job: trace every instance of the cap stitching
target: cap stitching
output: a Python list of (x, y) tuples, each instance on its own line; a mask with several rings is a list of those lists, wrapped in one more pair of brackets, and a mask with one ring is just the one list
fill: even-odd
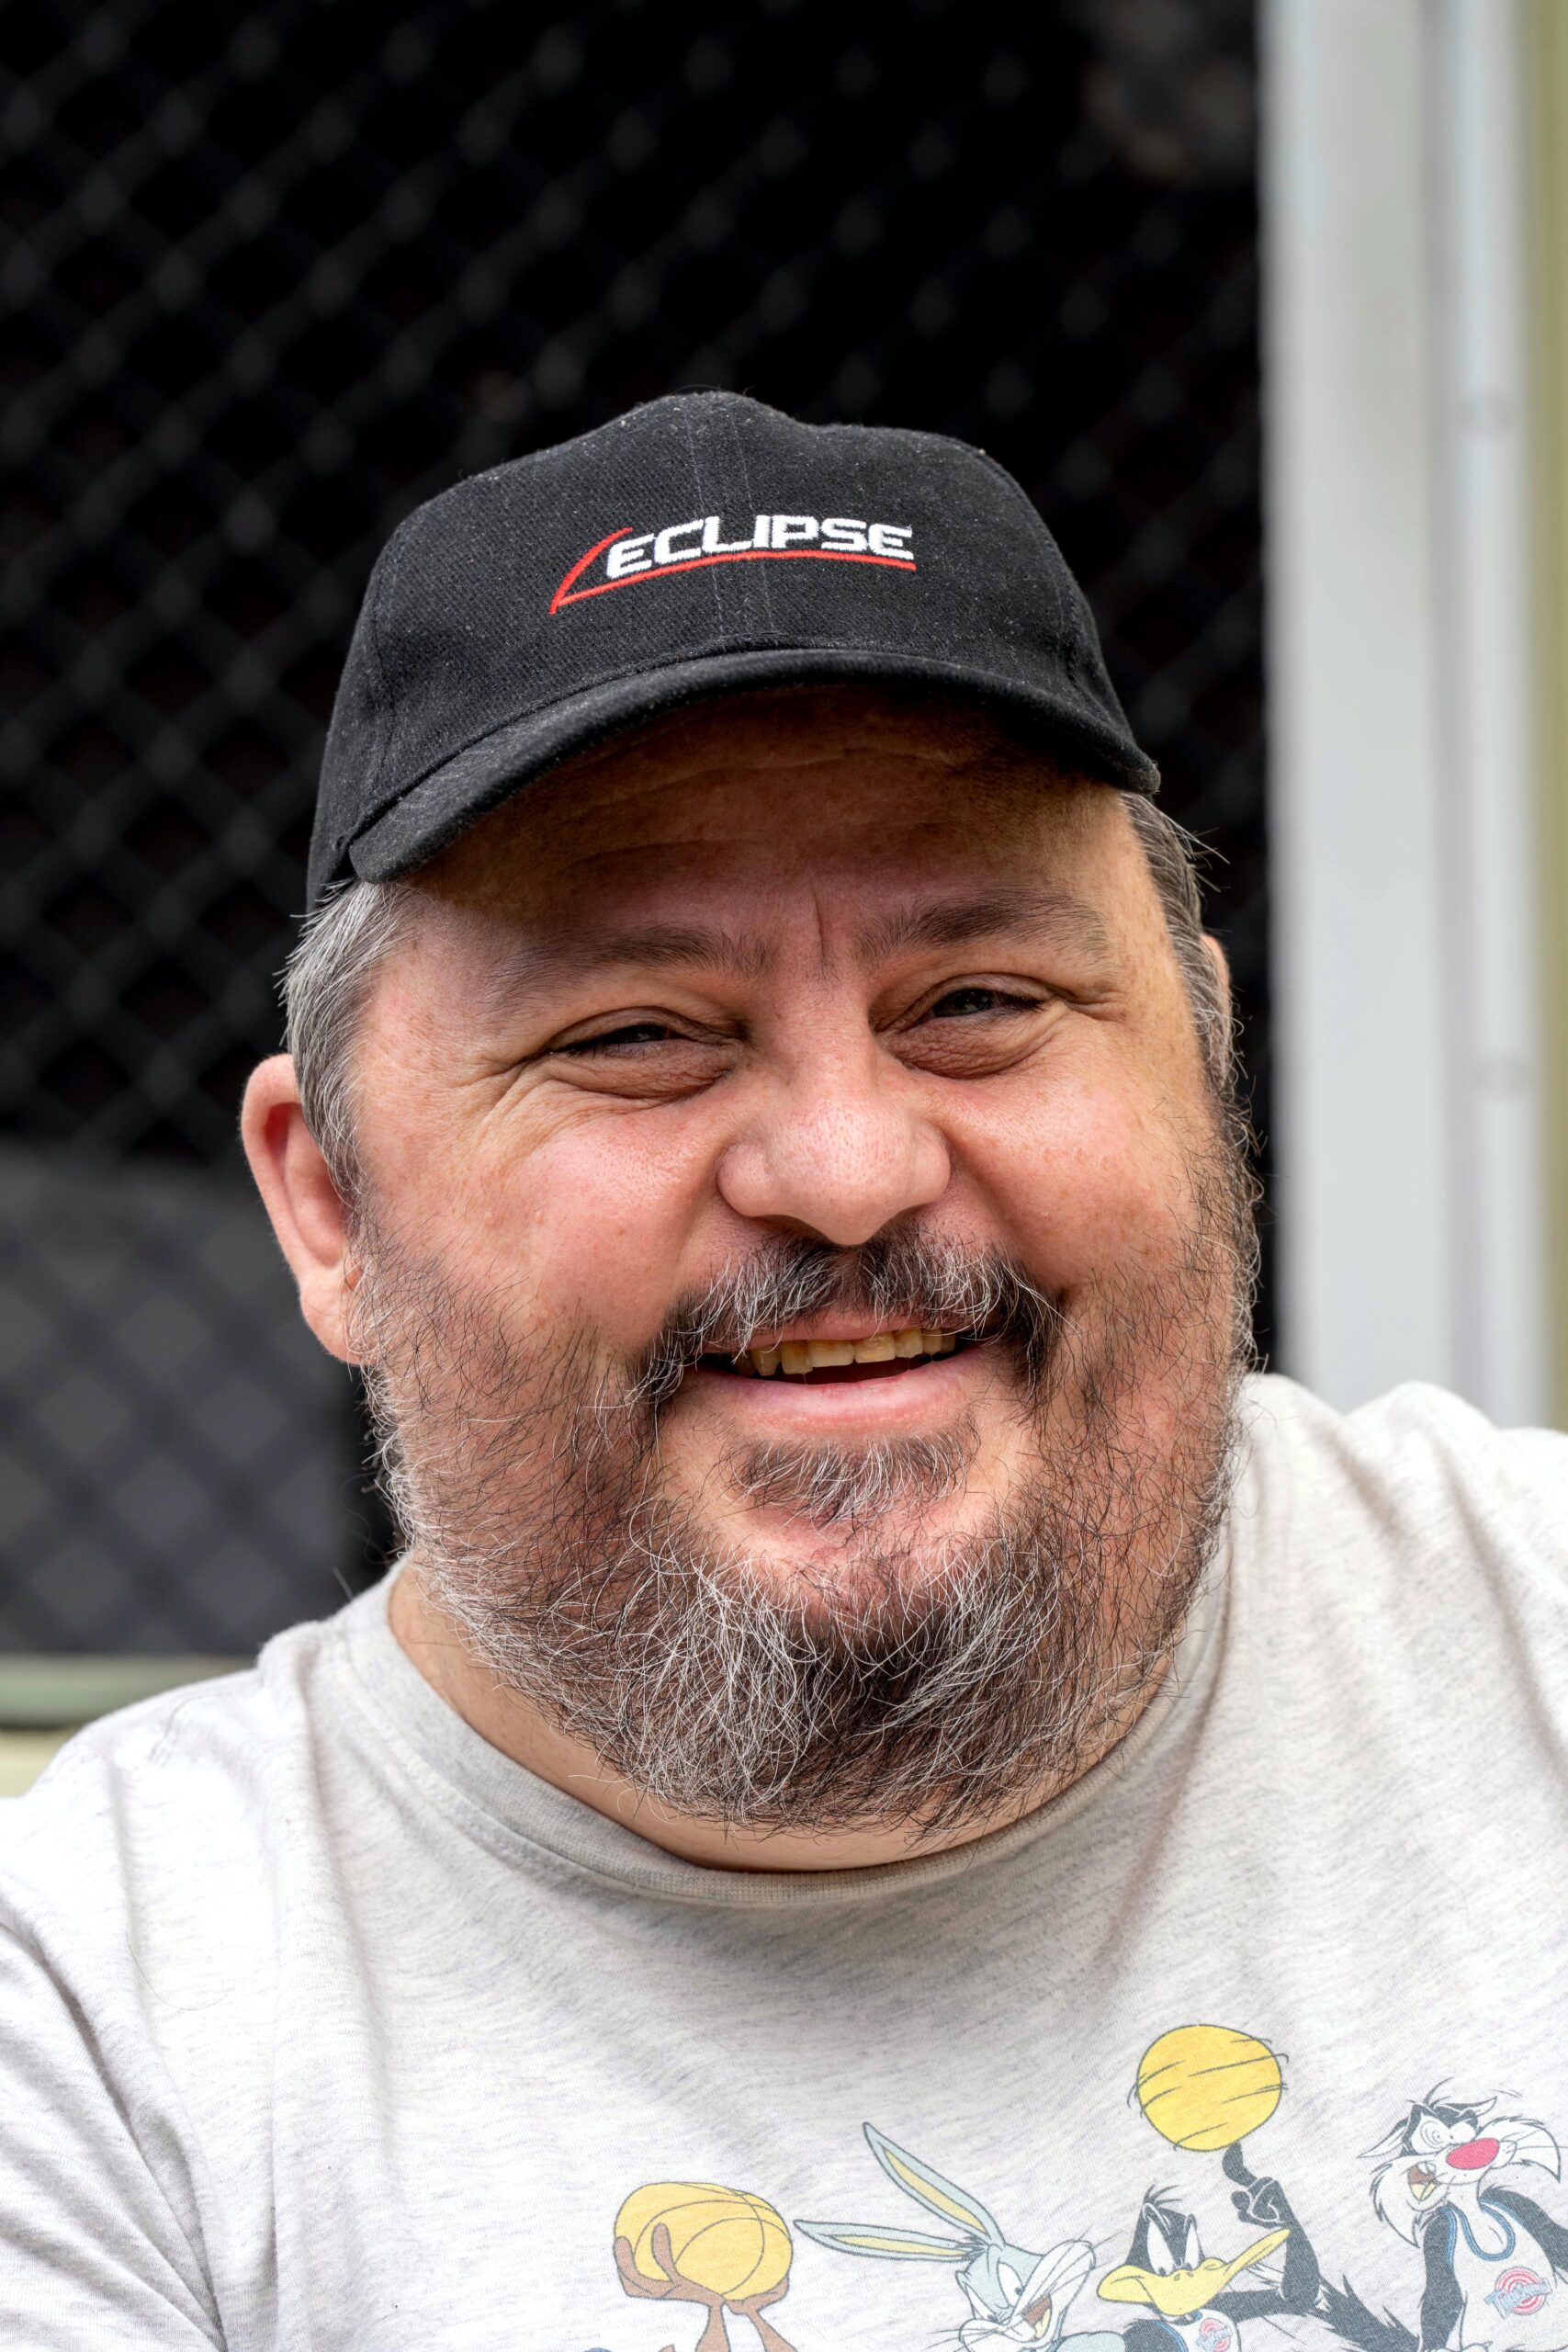
[[(1011, 473), (987, 451), (976, 446), (965, 444), (975, 458), (997, 478), (1036, 529), (1043, 533), (1056, 551), (1057, 558), (1098, 639), (1098, 632), (1087, 595), (1063, 556), (1045, 518)], [(1115, 705), (1131, 734), (1131, 728), (1100, 650), (1100, 664)], [(1069, 650), (1065, 658), (1069, 671), (1077, 671), (1085, 647)], [(1060, 598), (1062, 582), (1052, 582), (1053, 592)]]

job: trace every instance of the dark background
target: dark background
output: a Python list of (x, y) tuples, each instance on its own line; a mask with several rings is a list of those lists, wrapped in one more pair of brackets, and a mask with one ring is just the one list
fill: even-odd
[(23, 1650), (240, 1650), (369, 1573), (385, 1536), (364, 1489), (347, 1379), (310, 1351), (246, 1187), (233, 1131), (245, 1071), (278, 1038), (274, 984), (300, 902), (314, 775), (337, 671), (373, 554), (403, 514), (450, 481), (681, 386), (737, 387), (800, 413), (935, 427), (983, 444), (1021, 477), (1088, 587), (1135, 732), (1165, 768), (1167, 805), (1212, 846), (1211, 911), (1234, 959), (1258, 1125), (1267, 1132), (1253, 20), (1247, 0), (1086, 0), (1042, 8), (916, 0), (873, 14), (807, 0), (754, 0), (743, 9), (629, 0), (527, 9), (471, 0), (376, 13), (329, 0), (277, 0), (261, 11), (126, 0), (104, 8), (0, 6), (12, 82), (5, 99), (5, 686), (0, 1134), (0, 1644)]

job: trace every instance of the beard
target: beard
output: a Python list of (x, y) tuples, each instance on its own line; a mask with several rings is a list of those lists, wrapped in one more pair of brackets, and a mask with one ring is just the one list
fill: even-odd
[[(1216, 1543), (1231, 1481), (1238, 1383), (1249, 1361), (1253, 1190), (1241, 1144), (1218, 1118), (1211, 1146), (1190, 1161), (1187, 1227), (1157, 1268), (1124, 1272), (1066, 1302), (1040, 1291), (1021, 1266), (908, 1225), (852, 1250), (774, 1238), (676, 1306), (647, 1350), (609, 1363), (590, 1329), (519, 1337), (496, 1294), (463, 1284), (361, 1218), (356, 1321), (381, 1474), (412, 1571), (483, 1668), (636, 1789), (677, 1814), (755, 1831), (903, 1829), (914, 1843), (980, 1829), (1081, 1774), (1118, 1736), (1163, 1671)], [(813, 1313), (852, 1306), (871, 1328), (964, 1329), (982, 1335), (1022, 1437), (1021, 1466), (960, 1533), (933, 1536), (921, 1524), (942, 1501), (966, 1494), (981, 1435), (972, 1417), (931, 1439), (746, 1443), (702, 1482), (731, 1503), (778, 1510), (818, 1540), (806, 1562), (724, 1540), (696, 1498), (674, 1489), (660, 1457), (660, 1426), (688, 1371)]]

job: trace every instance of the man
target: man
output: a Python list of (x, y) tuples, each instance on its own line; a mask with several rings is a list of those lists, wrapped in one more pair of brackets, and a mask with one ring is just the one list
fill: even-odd
[(1236, 2332), (1380, 2347), (1568, 2346), (1568, 2199), (1554, 2181), (1568, 2097), (1555, 1984), (1565, 1924), (1563, 1441), (1498, 1433), (1450, 1397), (1411, 1389), (1347, 1419), (1247, 1366), (1250, 1189), (1234, 1103), (1224, 967), (1060, 555), (1012, 482), (978, 453), (919, 435), (796, 423), (719, 394), (671, 399), (439, 498), (396, 534), (367, 596), (324, 764), (307, 931), (287, 981), (289, 1047), (252, 1080), (244, 1140), (312, 1330), (367, 1376), (406, 1556), (384, 1587), (271, 1645), (255, 1672), (134, 1709), (73, 1740), (0, 1838), (0, 2340), (16, 2345), (639, 2352), (1159, 2340), (1230, 2352)]

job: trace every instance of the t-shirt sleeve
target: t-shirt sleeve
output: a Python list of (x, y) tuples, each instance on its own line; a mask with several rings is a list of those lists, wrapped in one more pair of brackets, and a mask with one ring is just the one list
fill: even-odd
[(179, 2211), (181, 2157), (176, 2140), (141, 2086), (127, 2075), (23, 1921), (0, 1921), (0, 2346), (49, 2346), (54, 2352), (190, 2352), (224, 2344), (202, 2266)]
[(1568, 1566), (1568, 1434), (1540, 1429), (1501, 1429), (1455, 1396), (1424, 1384), (1408, 1384), (1348, 1419), (1342, 1426), (1354, 1435), (1363, 1477), (1375, 1463), (1382, 1478), (1390, 1523), (1410, 1543), (1449, 1544), (1457, 1556), (1492, 1569), (1501, 1583), (1533, 1589), (1557, 1601)]

